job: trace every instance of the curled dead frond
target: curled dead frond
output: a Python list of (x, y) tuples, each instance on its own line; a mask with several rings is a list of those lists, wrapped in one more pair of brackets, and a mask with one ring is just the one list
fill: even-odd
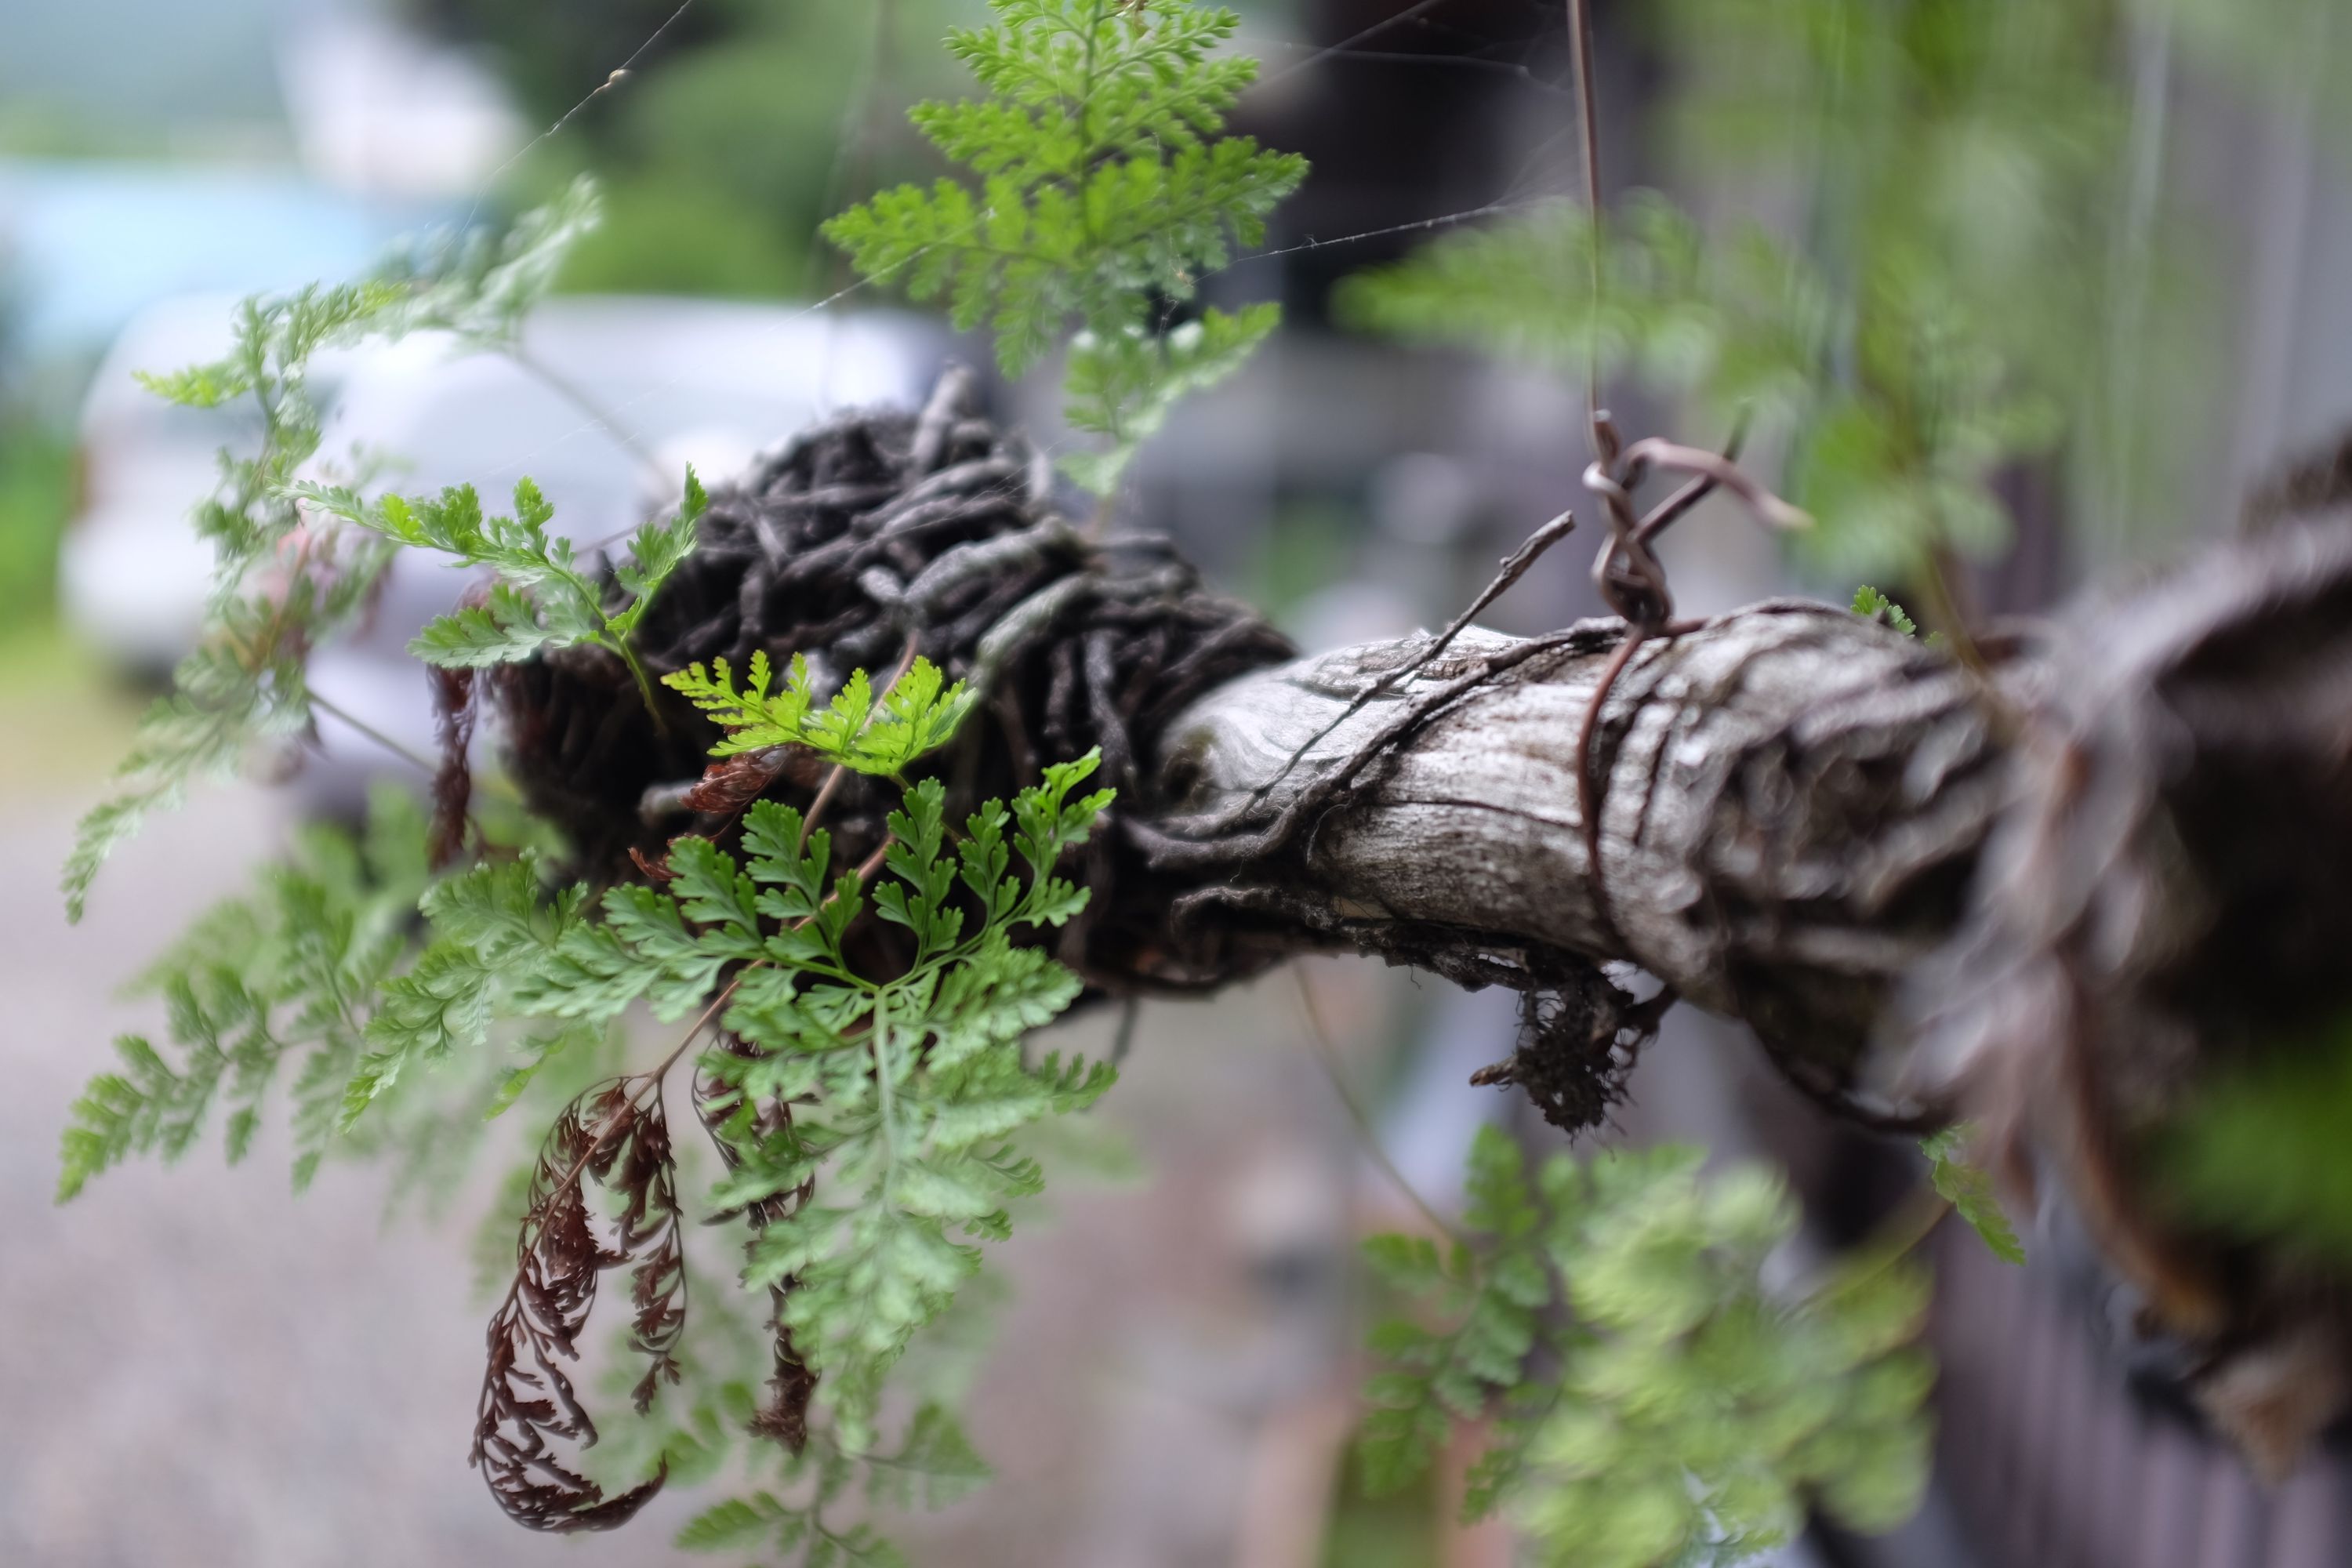
[[(665, 1483), (667, 1466), (635, 1487), (608, 1499), (600, 1486), (556, 1458), (557, 1441), (583, 1448), (596, 1442), (598, 1432), (562, 1363), (578, 1359), (578, 1341), (593, 1312), (602, 1273), (633, 1264), (632, 1298), (636, 1313), (630, 1344), (652, 1363), (634, 1393), (639, 1413), (648, 1409), (662, 1378), (677, 1379), (676, 1349), (686, 1321), (686, 1281), (674, 1162), (658, 1078), (610, 1079), (583, 1091), (561, 1112), (542, 1144), (518, 1237), (515, 1282), (489, 1323), (488, 1361), (470, 1462), (483, 1468), (491, 1492), (510, 1518), (530, 1529), (559, 1533), (609, 1529), (626, 1522)], [(617, 1214), (601, 1222), (588, 1198), (590, 1182), (620, 1198)]]

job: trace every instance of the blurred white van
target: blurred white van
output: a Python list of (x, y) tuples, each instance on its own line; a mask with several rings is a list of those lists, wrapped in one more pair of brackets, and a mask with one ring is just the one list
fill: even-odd
[[(585, 545), (621, 533), (679, 493), (688, 462), (710, 484), (732, 476), (758, 451), (838, 408), (920, 403), (948, 353), (949, 334), (932, 319), (888, 310), (837, 315), (781, 306), (658, 298), (578, 297), (547, 302), (529, 321), (520, 357), (463, 353), (440, 333), (345, 352), (317, 365), (310, 386), (326, 416), (320, 458), (347, 468), (355, 451), (380, 465), (373, 487), (425, 494), (472, 482), (491, 511), (507, 510), (517, 479), (531, 477), (556, 508), (555, 529)], [(68, 624), (103, 655), (136, 672), (163, 669), (193, 644), (209, 583), (210, 557), (187, 521), (192, 505), (213, 489), (217, 447), (254, 442), (258, 425), (247, 405), (195, 411), (170, 406), (135, 384), (133, 370), (170, 370), (224, 352), (234, 300), (188, 298), (144, 312), (110, 351), (83, 410), (84, 506), (61, 551), (61, 605)], [(312, 686), (377, 730), (424, 752), (433, 743), (426, 676), (404, 647), (423, 623), (449, 609), (469, 574), (411, 552), (397, 561), (378, 612), (362, 634), (313, 658)], [(316, 782), (332, 794), (356, 793), (383, 758), (322, 714), (331, 758)]]
[[(195, 640), (210, 576), (213, 554), (188, 521), (194, 504), (213, 492), (220, 476), (218, 454), (224, 447), (249, 456), (258, 443), (259, 420), (248, 403), (205, 410), (171, 405), (137, 384), (136, 372), (165, 372), (219, 358), (230, 349), (236, 296), (197, 293), (161, 301), (132, 317), (103, 357), (85, 397), (79, 421), (77, 512), (61, 544), (58, 605), (64, 617), (103, 658), (142, 676), (160, 679)], [(352, 357), (348, 352), (320, 356), (310, 381), (314, 396), (330, 403)]]

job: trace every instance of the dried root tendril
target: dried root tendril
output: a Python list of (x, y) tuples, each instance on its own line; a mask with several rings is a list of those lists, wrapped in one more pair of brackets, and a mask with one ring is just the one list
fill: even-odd
[(1521, 994), (1519, 1033), (1513, 1057), (1477, 1071), (1469, 1081), (1480, 1087), (1517, 1086), (1526, 1093), (1549, 1124), (1572, 1136), (1602, 1124), (1613, 1106), (1625, 1102), (1625, 1084), (1643, 1049), (1654, 1038), (1662, 1017), (1676, 999), (1669, 989), (1640, 1001), (1596, 968), (1573, 963), (1546, 966), (1538, 982)]

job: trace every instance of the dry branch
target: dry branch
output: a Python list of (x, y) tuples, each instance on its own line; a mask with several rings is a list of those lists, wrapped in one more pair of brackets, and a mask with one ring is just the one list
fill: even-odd
[[(1575, 786), (1580, 715), (1624, 633), (1613, 619), (1524, 643), (1477, 633), (1309, 743), (1360, 693), (1418, 651), (1417, 639), (1348, 649), (1244, 679), (1187, 710), (1161, 738), (1162, 776), (1177, 815), (1137, 828), (1168, 863), (1200, 865), (1204, 880), (1177, 914), (1254, 927), (1264, 940), (1342, 942), (1444, 972), (1530, 989), (1547, 963), (1623, 962), (1641, 968), (1691, 1002), (1750, 1022), (1791, 1076), (1827, 1093), (1849, 1083), (1900, 977), (1949, 933), (2002, 788), (1999, 756), (1969, 679), (1946, 659), (1880, 625), (1816, 604), (1773, 601), (1642, 647), (1604, 705), (1595, 749), (1608, 908), (1595, 900)], [(1313, 817), (1277, 845), (1267, 830), (1287, 816)]]

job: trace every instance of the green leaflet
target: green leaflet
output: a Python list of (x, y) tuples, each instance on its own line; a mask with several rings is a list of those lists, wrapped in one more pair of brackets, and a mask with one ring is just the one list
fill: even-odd
[(1918, 629), (1916, 623), (1901, 605), (1874, 587), (1865, 585), (1857, 590), (1851, 605), (1853, 614), (1884, 622), (1907, 637), (1916, 637)]
[(884, 694), (877, 708), (866, 672), (856, 670), (826, 704), (816, 704), (805, 658), (795, 654), (782, 690), (771, 690), (773, 673), (764, 650), (753, 654), (746, 685), (739, 691), (727, 660), (718, 659), (708, 669), (698, 663), (663, 678), (663, 683), (686, 697), (730, 733), (711, 752), (720, 758), (782, 745), (802, 745), (856, 773), (891, 777), (949, 740), (977, 698), (961, 681), (949, 685), (929, 660), (918, 658)]
[(1856, 1529), (1888, 1529), (1908, 1514), (1926, 1479), (1927, 1367), (1907, 1346), (1925, 1310), (1922, 1281), (1898, 1266), (1849, 1273), (1794, 1301), (1764, 1289), (1764, 1259), (1792, 1232), (1797, 1215), (1776, 1178), (1749, 1170), (1702, 1180), (1698, 1151), (1670, 1149), (1545, 1161), (1531, 1184), (1515, 1144), (1490, 1127), (1474, 1145), (1465, 1225), (1477, 1239), (1443, 1247), (1422, 1238), (1373, 1237), (1367, 1258), (1391, 1286), (1431, 1312), (1379, 1326), (1360, 1453), (1368, 1483), (1395, 1488), (1425, 1471), (1457, 1424), (1492, 1416), (1495, 1444), (1472, 1468), (1465, 1514), (1508, 1513), (1542, 1562), (1568, 1568), (1643, 1568), (1746, 1560), (1792, 1538), (1811, 1499)]
[(1305, 160), (1261, 150), (1251, 138), (1222, 135), (1227, 111), (1257, 73), (1254, 58), (1213, 55), (1239, 25), (1234, 13), (1175, 0), (991, 0), (993, 26), (953, 33), (949, 45), (989, 92), (980, 100), (922, 103), (911, 114), (916, 126), (971, 178), (896, 187), (830, 220), (824, 231), (867, 279), (897, 280), (915, 300), (945, 299), (959, 329), (989, 328), (1004, 374), (1017, 377), (1037, 365), (1074, 322), (1085, 330), (1071, 365), (1071, 424), (1113, 437), (1111, 449), (1070, 463), (1072, 475), (1098, 495), (1110, 492), (1124, 464), (1179, 396), (1229, 374), (1274, 326), (1277, 308), (1260, 305), (1236, 318), (1209, 311), (1192, 336), (1150, 347), (1146, 316), (1152, 300), (1191, 300), (1202, 277), (1226, 265), (1234, 247), (1260, 242), (1265, 216), (1304, 179)]
[(409, 645), (409, 651), (426, 663), (453, 668), (478, 668), (524, 659), (541, 652), (585, 643), (602, 647), (625, 660), (651, 710), (653, 689), (630, 640), (654, 595), (691, 552), (708, 494), (689, 465), (680, 504), (667, 519), (649, 521), (633, 535), (629, 558), (614, 568), (614, 580), (629, 597), (618, 610), (605, 610), (604, 591), (577, 561), (572, 542), (548, 532), (555, 510), (528, 477), (514, 487), (512, 516), (487, 515), (472, 485), (449, 488), (436, 500), (386, 494), (371, 505), (350, 488), (296, 483), (290, 491), (324, 512), (403, 546), (444, 553), (461, 565), (490, 568), (499, 574), (481, 605), (463, 606), (428, 625)]
[(2005, 1262), (2022, 1266), (2027, 1256), (1987, 1173), (1963, 1157), (1973, 1131), (1967, 1123), (1947, 1129), (1923, 1141), (1920, 1148), (1930, 1163), (1930, 1179), (1936, 1192), (1952, 1204), (1958, 1215), (1976, 1231), (1991, 1252)]

